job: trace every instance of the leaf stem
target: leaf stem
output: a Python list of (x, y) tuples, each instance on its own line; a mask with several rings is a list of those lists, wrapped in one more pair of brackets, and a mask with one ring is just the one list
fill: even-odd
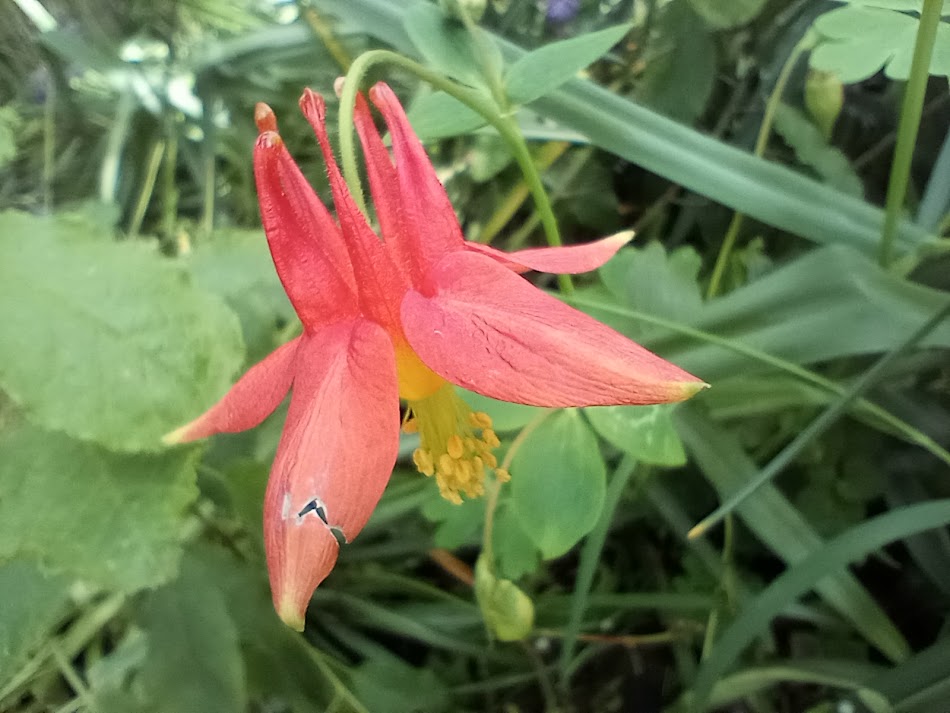
[(908, 186), (912, 160), (922, 114), (923, 105), (930, 72), (930, 66), (943, 4), (942, 0), (924, 0), (921, 12), (909, 77), (906, 85), (899, 123), (897, 138), (887, 192), (884, 223), (879, 249), (879, 263), (886, 268), (892, 259), (896, 234)]
[[(793, 48), (782, 67), (768, 100), (754, 149), (754, 154), (759, 157), (763, 156), (768, 143), (777, 110), (792, 72), (802, 54), (813, 46), (815, 42), (814, 36), (808, 31)], [(731, 220), (716, 260), (707, 290), (707, 298), (711, 298), (718, 294), (725, 269), (744, 221), (744, 214), (737, 211)]]
[[(378, 64), (389, 64), (408, 71), (434, 87), (447, 93), (476, 112), (498, 131), (512, 153), (534, 198), (548, 244), (553, 247), (560, 246), (562, 242), (553, 209), (540, 175), (517, 123), (512, 116), (501, 113), (495, 102), (483, 93), (463, 86), (413, 60), (388, 50), (372, 50), (361, 55), (355, 60), (347, 74), (340, 97), (339, 126), (341, 161), (344, 177), (357, 204), (365, 214), (367, 210), (357, 166), (354, 133), (354, 116), (356, 96), (363, 78), (372, 66)], [(558, 275), (558, 281), (562, 292), (570, 295), (573, 291), (573, 284), (569, 275)]]

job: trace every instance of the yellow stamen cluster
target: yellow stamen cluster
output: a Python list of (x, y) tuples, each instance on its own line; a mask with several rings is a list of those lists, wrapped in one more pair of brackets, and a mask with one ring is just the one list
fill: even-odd
[(424, 399), (410, 402), (403, 428), (408, 433), (420, 433), (420, 446), (413, 454), (413, 460), (418, 470), (427, 476), (435, 476), (441, 495), (452, 503), (462, 503), (462, 495), (471, 498), (484, 494), (485, 468), (494, 468), (498, 478), (503, 481), (509, 478), (507, 472), (497, 468), (497, 460), (492, 450), (500, 445), (492, 426), (491, 418), (486, 413), (473, 411), (458, 395), (449, 383)]

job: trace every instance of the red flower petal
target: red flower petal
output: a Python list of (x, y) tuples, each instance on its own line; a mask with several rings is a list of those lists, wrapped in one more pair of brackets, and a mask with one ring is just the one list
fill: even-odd
[(557, 274), (577, 274), (591, 271), (600, 267), (612, 258), (620, 248), (627, 244), (634, 236), (633, 231), (624, 231), (611, 236), (588, 243), (563, 247), (533, 248), (507, 253), (487, 245), (471, 242), (465, 242), (466, 249), (490, 257), (509, 269), (519, 273), (531, 270)]
[(385, 488), (397, 455), (400, 420), (394, 350), (388, 334), (376, 324), (363, 320), (338, 323), (301, 338), (290, 408), (268, 484), (264, 506), (264, 533), (273, 599), (279, 615), (290, 625), (302, 629), (304, 612), (314, 589), (329, 574), (337, 557), (337, 544), (333, 529), (351, 541), (364, 526)]
[(348, 252), (339, 228), (302, 174), (277, 133), (266, 131), (259, 136), (254, 151), (254, 167), (262, 220), (273, 260), (285, 290), (304, 324), (311, 326), (354, 314), (357, 308), (355, 280)]
[(424, 267), (413, 248), (418, 249), (418, 242), (420, 238), (406, 221), (399, 189), (399, 179), (391, 158), (377, 130), (368, 105), (362, 94), (357, 94), (354, 121), (363, 149), (373, 202), (382, 237), (389, 253), (407, 276), (421, 277)]
[(493, 398), (546, 407), (663, 403), (684, 400), (702, 388), (704, 383), (606, 326), (548, 295), (487, 257), (467, 252), (457, 252), (444, 258), (429, 277), (436, 289), (430, 297), (414, 291), (407, 293), (402, 306), (403, 326), (410, 345), (427, 366), (447, 380)]
[(411, 240), (411, 251), (420, 257), (423, 265), (432, 266), (447, 252), (462, 247), (464, 240), (456, 215), (428, 157), (413, 130), (397, 97), (387, 85), (378, 82), (370, 91), (370, 97), (375, 106), (382, 112), (390, 133), (399, 181), (398, 191), (409, 231), (405, 237)]
[(319, 142), (326, 166), (336, 211), (356, 273), (359, 277), (358, 286), (362, 307), (365, 314), (392, 327), (398, 328), (398, 315), (395, 311), (399, 296), (405, 289), (405, 283), (393, 264), (382, 243), (366, 222), (365, 218), (355, 203), (337, 165), (328, 137), (325, 124), (325, 102), (323, 97), (307, 88), (300, 99), (300, 107), (312, 127)]
[(170, 445), (200, 439), (216, 433), (235, 433), (255, 427), (274, 411), (289, 391), (293, 377), (294, 362), (300, 337), (281, 346), (252, 368), (210, 409), (197, 419), (165, 436), (163, 440)]

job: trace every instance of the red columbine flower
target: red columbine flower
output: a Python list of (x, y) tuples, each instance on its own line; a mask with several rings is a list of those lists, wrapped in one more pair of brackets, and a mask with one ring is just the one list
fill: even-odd
[(303, 333), (251, 368), (213, 408), (166, 438), (176, 443), (255, 427), (293, 390), (289, 412), (271, 472), (264, 503), (265, 546), (275, 608), (285, 623), (302, 630), (309, 596), (335, 565), (340, 541), (351, 541), (362, 529), (380, 497), (397, 458), (401, 398), (407, 402), (406, 430), (418, 430), (422, 442), (413, 459), (421, 472), (435, 477), (443, 496), (455, 502), (481, 493), (485, 469), (497, 466), (492, 449), (499, 444), (487, 415), (473, 412), (456, 393), (453, 384), (498, 399), (546, 407), (660, 403), (685, 400), (705, 384), (600, 323), (539, 290), (516, 273), (532, 270), (570, 274), (592, 270), (607, 261), (630, 237), (624, 234), (579, 247), (529, 249), (509, 254), (465, 241), (449, 200), (392, 90), (380, 83), (370, 91), (371, 100), (384, 116), (392, 138), (393, 159), (383, 144), (364, 98), (358, 97), (356, 120), (382, 240), (374, 233), (354, 203), (334, 159), (325, 128), (325, 105), (322, 97), (306, 89), (299, 104), (317, 135), (327, 167), (339, 224), (319, 200), (284, 146), (271, 108), (259, 103), (255, 115), (260, 132), (253, 155), (263, 223), (277, 272), (303, 325)]

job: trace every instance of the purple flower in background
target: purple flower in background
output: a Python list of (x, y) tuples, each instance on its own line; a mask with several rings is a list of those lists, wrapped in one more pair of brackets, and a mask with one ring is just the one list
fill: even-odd
[(573, 19), (578, 12), (580, 4), (580, 0), (548, 0), (547, 18), (550, 22), (559, 23), (567, 22)]

